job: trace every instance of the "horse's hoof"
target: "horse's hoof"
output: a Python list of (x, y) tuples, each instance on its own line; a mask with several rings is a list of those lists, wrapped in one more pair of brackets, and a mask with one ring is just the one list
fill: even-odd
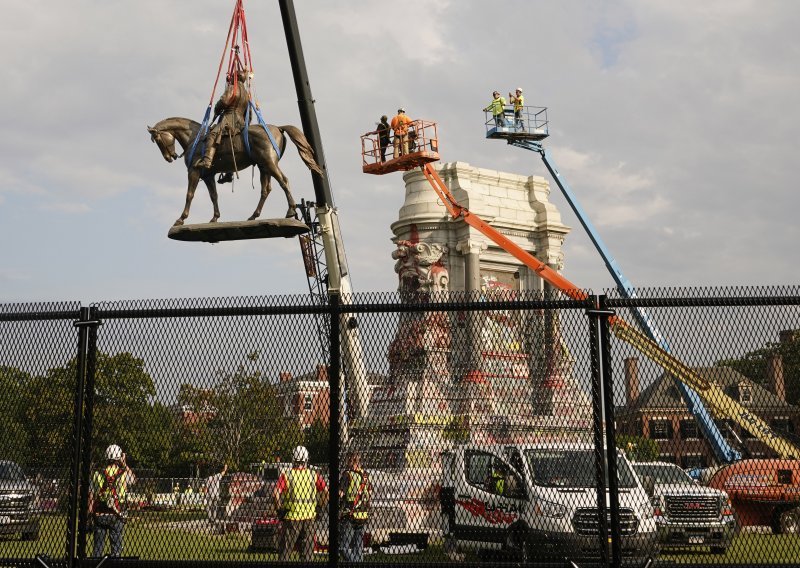
[(214, 217), (208, 222), (211, 223), (216, 223), (218, 221), (218, 217)]
[(249, 218), (248, 216), (248, 221), (252, 221), (257, 219), (259, 215), (254, 213)]
[(294, 207), (290, 207), (287, 211), (287, 212), (285, 216), (287, 218), (293, 218), (297, 219), (298, 215)]
[(173, 226), (182, 226), (184, 223), (185, 222), (181, 219), (179, 219), (174, 222)]

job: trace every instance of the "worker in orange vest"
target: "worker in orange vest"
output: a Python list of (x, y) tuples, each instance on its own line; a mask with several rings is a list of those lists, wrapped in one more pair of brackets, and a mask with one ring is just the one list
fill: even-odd
[(398, 109), (397, 114), (391, 121), (391, 126), (394, 132), (393, 155), (395, 159), (402, 155), (407, 154), (409, 145), (408, 136), (409, 127), (413, 121), (405, 114), (405, 110), (402, 107)]

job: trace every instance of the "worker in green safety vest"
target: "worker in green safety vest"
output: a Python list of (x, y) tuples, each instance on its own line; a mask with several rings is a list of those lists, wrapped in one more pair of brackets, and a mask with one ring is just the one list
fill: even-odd
[(339, 497), (340, 501), (340, 552), (344, 560), (350, 562), (359, 562), (363, 560), (363, 541), (369, 514), (372, 486), (367, 472), (362, 469), (360, 461), (360, 453), (352, 452), (348, 459), (348, 467), (343, 473), (340, 483)]
[(127, 464), (126, 454), (122, 450), (119, 445), (113, 444), (107, 447), (105, 454), (107, 464), (93, 473), (89, 499), (89, 511), (93, 518), (94, 536), (93, 557), (103, 557), (106, 535), (110, 539), (111, 556), (121, 556), (123, 548), (123, 537), (124, 525), (127, 518), (127, 487), (136, 483), (136, 477)]
[(494, 91), (492, 95), (493, 99), (483, 110), (487, 112), (491, 111), (495, 122), (495, 127), (501, 127), (505, 126), (504, 109), (506, 105), (506, 100), (501, 96), (499, 91)]
[(280, 475), (273, 494), (276, 507), (284, 523), (280, 541), (280, 561), (287, 561), (298, 540), (300, 541), (300, 556), (303, 561), (311, 561), (313, 552), (314, 526), (318, 507), (327, 505), (328, 490), (324, 480), (317, 472), (308, 468), (309, 452), (304, 446), (297, 446), (293, 452), (293, 467), (288, 471)]
[(501, 472), (496, 469), (492, 470), (492, 486), (493, 492), (499, 495), (503, 495), (505, 487), (505, 477)]

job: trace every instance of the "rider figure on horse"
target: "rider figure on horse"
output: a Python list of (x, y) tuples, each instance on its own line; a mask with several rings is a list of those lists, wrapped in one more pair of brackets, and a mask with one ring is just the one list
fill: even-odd
[[(246, 112), (249, 104), (250, 96), (246, 84), (250, 77), (249, 69), (241, 68), (232, 75), (227, 76), (227, 86), (214, 108), (214, 117), (222, 115), (218, 126), (212, 126), (207, 136), (204, 156), (196, 164), (196, 168), (207, 169), (211, 167), (217, 147), (223, 136), (233, 137), (238, 136), (243, 129), (247, 127), (246, 120)], [(232, 172), (222, 175), (219, 182), (232, 181)]]

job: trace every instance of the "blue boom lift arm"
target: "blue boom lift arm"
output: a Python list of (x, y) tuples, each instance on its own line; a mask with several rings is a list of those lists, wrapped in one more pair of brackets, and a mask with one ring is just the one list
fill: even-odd
[[(634, 287), (624, 275), (620, 267), (601, 238), (564, 177), (560, 173), (548, 150), (540, 142), (520, 137), (512, 137), (508, 139), (508, 144), (539, 153), (545, 165), (601, 256), (621, 295), (626, 298), (636, 298)], [(729, 445), (697, 393), (683, 382), (675, 378), (675, 383), (689, 410), (695, 418), (701, 430), (709, 442), (717, 459), (722, 463), (731, 463), (742, 458), (741, 454)], [(670, 352), (668, 344), (644, 309), (632, 308), (634, 317), (641, 330), (665, 351)]]

